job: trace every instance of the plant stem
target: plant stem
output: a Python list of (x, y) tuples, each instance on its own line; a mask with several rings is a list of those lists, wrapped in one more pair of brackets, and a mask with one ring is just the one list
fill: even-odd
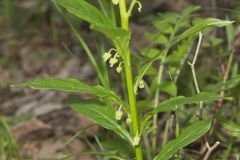
[[(197, 59), (198, 55), (202, 40), (202, 34), (203, 33), (199, 32), (199, 38), (197, 48), (195, 53), (194, 58), (192, 62), (188, 62), (189, 66), (190, 65), (192, 72), (194, 82), (197, 93), (198, 94), (200, 93), (200, 89), (198, 83), (195, 70), (195, 66)], [(198, 117), (200, 121), (202, 119), (203, 105), (203, 101), (200, 101), (200, 105), (199, 114), (198, 116), (200, 117)]]
[[(133, 82), (132, 73), (131, 62), (130, 47), (128, 47), (125, 61), (124, 65), (126, 81), (127, 89), (128, 93), (128, 97), (130, 112), (132, 119), (132, 133), (134, 137), (137, 136), (138, 136), (139, 132), (138, 119), (138, 115), (136, 105), (136, 96), (134, 92)], [(126, 5), (126, 0), (120, 0), (119, 5), (120, 8), (121, 24), (122, 29), (128, 30), (129, 29), (128, 26), (129, 22), (128, 21), (129, 19), (127, 14)], [(135, 147), (136, 160), (143, 160), (141, 144), (141, 140), (140, 143), (136, 146)]]
[[(162, 78), (164, 68), (164, 64), (165, 54), (164, 57), (162, 59), (161, 63), (159, 67), (159, 70), (157, 80), (157, 88), (154, 101), (154, 108), (156, 108), (158, 106), (159, 102), (159, 93), (160, 95), (159, 90), (160, 92), (159, 85), (161, 84)], [(157, 130), (156, 128), (153, 132), (152, 139), (152, 150), (155, 155), (156, 148), (157, 134)], [(153, 126), (157, 126), (157, 115), (156, 113), (153, 117)]]
[(219, 146), (220, 142), (217, 141), (211, 148), (207, 142), (206, 145), (208, 149), (207, 153), (205, 154), (207, 155), (205, 155), (203, 160), (208, 160), (212, 152)]

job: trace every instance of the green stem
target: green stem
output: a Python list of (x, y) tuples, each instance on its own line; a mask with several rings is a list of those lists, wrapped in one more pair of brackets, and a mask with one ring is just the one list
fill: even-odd
[(132, 0), (130, 4), (130, 6), (128, 10), (127, 15), (130, 17), (135, 4), (137, 0)]
[[(156, 108), (158, 106), (159, 102), (159, 90), (160, 92), (159, 85), (161, 84), (162, 78), (164, 68), (164, 64), (165, 54), (164, 57), (162, 59), (161, 63), (159, 67), (159, 70), (157, 80), (157, 88), (154, 101), (154, 108)], [(152, 150), (155, 155), (156, 148), (157, 134), (157, 129), (155, 129), (154, 131), (153, 129), (152, 142)], [(153, 117), (153, 126), (157, 126), (157, 115), (156, 113)]]
[[(132, 118), (132, 133), (135, 138), (136, 135), (137, 137), (139, 133), (138, 118), (138, 114), (136, 106), (136, 96), (134, 92), (133, 82), (132, 73), (131, 60), (130, 49), (130, 45), (126, 51), (127, 52), (126, 55), (124, 62), (124, 66), (125, 72), (126, 82), (128, 94), (128, 98), (130, 111), (130, 114)], [(121, 24), (122, 29), (128, 30), (130, 28), (128, 27), (129, 21), (128, 23), (129, 19), (127, 14), (126, 5), (126, 0), (120, 0), (119, 5), (120, 8)], [(143, 160), (142, 152), (141, 141), (140, 142), (135, 148), (136, 160)]]

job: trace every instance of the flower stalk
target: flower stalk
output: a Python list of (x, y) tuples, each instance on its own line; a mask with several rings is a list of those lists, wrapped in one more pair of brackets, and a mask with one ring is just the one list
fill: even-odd
[[(127, 55), (124, 60), (124, 66), (127, 90), (128, 92), (128, 97), (130, 112), (132, 123), (132, 131), (133, 137), (138, 137), (139, 130), (138, 121), (138, 115), (136, 105), (136, 96), (134, 92), (133, 82), (132, 73), (131, 60), (130, 49), (130, 45), (127, 50)], [(119, 1), (119, 5), (121, 20), (121, 28), (127, 30), (129, 30), (129, 18), (126, 7), (126, 0), (121, 0)], [(135, 146), (135, 150), (136, 160), (143, 160), (142, 151), (141, 141), (141, 137), (139, 137), (139, 143)]]

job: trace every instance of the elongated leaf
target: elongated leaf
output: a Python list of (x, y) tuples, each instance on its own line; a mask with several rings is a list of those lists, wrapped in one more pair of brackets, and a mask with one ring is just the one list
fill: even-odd
[(98, 25), (103, 26), (101, 25), (108, 26), (114, 26), (114, 24), (112, 20), (107, 17), (96, 8), (92, 5), (84, 0), (54, 0), (55, 2), (68, 10), (68, 11), (85, 20), (91, 24), (96, 25)]
[(219, 95), (214, 93), (202, 92), (196, 95), (191, 97), (187, 97), (181, 96), (175, 97), (162, 102), (162, 103), (159, 104), (157, 108), (153, 110), (154, 113), (170, 111), (176, 106), (178, 105), (179, 106), (188, 104), (199, 103), (201, 101), (212, 101), (217, 100), (225, 98)]
[(211, 85), (208, 87), (212, 90), (215, 91), (228, 90), (233, 88), (237, 86), (240, 82), (240, 75), (237, 75), (237, 76), (231, 79), (224, 83), (222, 82), (217, 84)]
[(121, 104), (123, 104), (122, 100), (117, 96), (114, 92), (102, 87), (103, 86), (96, 85), (98, 86), (90, 86), (78, 80), (74, 79), (67, 79), (63, 80), (54, 78), (48, 78), (44, 79), (39, 79), (28, 82), (19, 83), (12, 86), (21, 86), (21, 87), (25, 86), (30, 87), (34, 89), (49, 89), (58, 90), (66, 92), (88, 93), (101, 97), (107, 98), (113, 100), (118, 103)]
[(131, 34), (131, 32), (120, 28), (115, 27), (101, 26), (92, 25), (91, 28), (97, 31), (102, 33), (112, 41), (117, 49), (119, 54), (123, 57), (126, 57), (125, 53), (126, 54), (130, 54), (127, 50), (129, 45)]
[(184, 147), (193, 142), (202, 136), (207, 133), (207, 132), (210, 128), (211, 124), (211, 119), (206, 120), (200, 121), (199, 121), (184, 129), (182, 131), (179, 136), (175, 139), (169, 142), (165, 145), (161, 151), (154, 159), (155, 160), (167, 160), (171, 157), (180, 149)]
[(175, 39), (171, 42), (169, 44), (165, 50), (160, 54), (155, 56), (155, 57), (148, 61), (144, 64), (143, 65), (139, 70), (139, 72), (136, 79), (135, 78), (135, 82), (134, 86), (138, 86), (138, 84), (140, 80), (144, 75), (148, 69), (155, 61), (160, 59), (162, 56), (163, 55), (167, 54), (168, 50), (173, 46), (179, 42), (189, 37), (194, 35), (200, 31), (206, 28), (207, 27), (211, 26), (222, 27), (233, 23), (233, 21), (226, 21), (218, 19), (210, 18), (204, 20), (200, 23), (195, 25), (187, 30), (181, 34)]
[(209, 26), (221, 27), (226, 26), (233, 23), (235, 21), (228, 21), (212, 18), (208, 18), (204, 20), (201, 23), (194, 26), (190, 28), (179, 36), (174, 40), (170, 43), (170, 46), (172, 46), (179, 42), (180, 41), (190, 36), (192, 36), (205, 28)]
[(82, 114), (86, 116), (105, 128), (113, 131), (119, 135), (123, 138), (127, 140), (129, 143), (133, 145), (133, 141), (132, 138), (128, 132), (124, 127), (119, 125), (115, 119), (115, 113), (112, 107), (106, 105), (98, 101), (96, 101), (82, 100), (76, 97), (71, 97), (69, 101), (70, 106), (73, 110)]
[(222, 116), (218, 114), (215, 114), (215, 116), (216, 120), (224, 126), (230, 135), (240, 138), (240, 125), (235, 123), (230, 120), (226, 119)]

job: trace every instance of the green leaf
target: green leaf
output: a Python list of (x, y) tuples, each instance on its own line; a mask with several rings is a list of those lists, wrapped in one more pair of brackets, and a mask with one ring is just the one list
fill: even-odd
[(126, 54), (130, 54), (127, 50), (129, 45), (131, 36), (131, 32), (120, 28), (114, 27), (116, 28), (112, 27), (102, 26), (92, 25), (91, 28), (97, 31), (102, 33), (112, 41), (117, 49), (118, 53), (119, 54), (123, 57), (126, 57)]
[(66, 92), (88, 93), (95, 95), (99, 97), (107, 98), (112, 100), (120, 104), (123, 104), (122, 100), (112, 91), (109, 90), (99, 85), (95, 86), (90, 86), (78, 80), (74, 79), (65, 79), (65, 80), (53, 78), (48, 78), (44, 79), (39, 79), (28, 82), (19, 83), (12, 86), (29, 87), (30, 87), (34, 89), (47, 89), (58, 90)]
[(223, 41), (223, 39), (215, 37), (210, 40), (213, 46), (215, 46), (220, 45)]
[(141, 47), (140, 52), (143, 56), (148, 58), (152, 58), (159, 54), (161, 51), (159, 49), (155, 48), (142, 48)]
[(177, 92), (177, 87), (174, 83), (165, 81), (163, 82), (159, 85), (160, 91), (166, 92), (167, 93), (173, 96), (175, 96)]
[(228, 21), (212, 18), (208, 18), (202, 21), (202, 22), (197, 24), (190, 28), (179, 36), (169, 44), (170, 47), (174, 45), (180, 41), (190, 36), (193, 36), (194, 35), (205, 28), (211, 26), (221, 27), (229, 25), (233, 23), (235, 21)]
[(198, 6), (191, 5), (187, 6), (184, 10), (183, 9), (182, 16), (187, 17), (191, 15), (189, 14), (193, 14), (192, 13), (201, 9), (201, 6)]
[(52, 0), (55, 2), (65, 8), (70, 12), (74, 14), (80, 18), (83, 19), (91, 24), (96, 25), (113, 26), (114, 26), (114, 24), (112, 20), (107, 17), (103, 14), (95, 7), (89, 3), (84, 0)]
[(168, 38), (163, 34), (159, 34), (147, 32), (146, 34), (146, 38), (151, 42), (155, 44), (167, 44), (168, 42)]
[(69, 102), (70, 106), (73, 110), (82, 114), (94, 121), (100, 125), (105, 128), (113, 131), (129, 142), (133, 145), (133, 141), (131, 136), (128, 132), (125, 127), (119, 125), (115, 118), (115, 111), (111, 108), (113, 107), (107, 106), (107, 105), (95, 100), (96, 101), (90, 100), (92, 101), (87, 100), (83, 100), (76, 97), (70, 97)]
[[(168, 47), (163, 50), (160, 54), (150, 60), (149, 60), (139, 69), (138, 74), (135, 80), (135, 84), (134, 85), (136, 90), (136, 87), (136, 85), (137, 87), (141, 79), (144, 75), (150, 66), (157, 60), (161, 59), (162, 55), (163, 55), (167, 54), (168, 50), (173, 46), (179, 42), (189, 37), (194, 35), (200, 31), (210, 26), (213, 26), (222, 27), (233, 23), (233, 21), (226, 21), (218, 19), (210, 18), (208, 18), (195, 25), (187, 30), (181, 34), (171, 42), (169, 43)], [(135, 89), (135, 93), (136, 91)]]
[(226, 119), (222, 116), (218, 114), (216, 114), (214, 115), (217, 121), (224, 126), (230, 135), (240, 138), (240, 125), (235, 123), (230, 120)]
[(65, 15), (60, 7), (55, 3), (54, 3), (57, 9), (60, 13), (64, 19), (68, 24), (70, 28), (78, 40), (87, 55), (95, 70), (100, 81), (103, 86), (107, 87), (109, 85), (106, 80), (105, 80), (99, 65), (94, 57), (94, 56), (89, 47), (78, 30), (77, 29), (73, 24), (71, 20)]
[(12, 159), (16, 158), (16, 159), (20, 158), (19, 153), (19, 148), (15, 140), (7, 123), (1, 115), (0, 118), (0, 154), (3, 159), (11, 160)]
[(222, 82), (214, 85), (210, 85), (209, 88), (210, 90), (218, 92), (218, 91), (225, 90), (229, 90), (236, 87), (239, 83), (240, 85), (240, 75), (238, 75), (236, 76), (224, 83)]
[(179, 106), (188, 104), (199, 103), (201, 101), (212, 101), (217, 100), (225, 98), (219, 95), (214, 93), (202, 92), (198, 94), (191, 97), (178, 96), (178, 97), (171, 98), (167, 100), (164, 101), (157, 106), (157, 108), (153, 110), (154, 113), (170, 111), (176, 107), (174, 106)]
[(155, 160), (166, 160), (170, 158), (180, 149), (184, 147), (193, 142), (202, 136), (207, 133), (207, 132), (210, 128), (211, 124), (211, 119), (206, 120), (200, 121), (199, 121), (184, 129), (182, 131), (179, 136), (175, 139), (169, 142), (165, 145), (161, 151), (154, 159)]

